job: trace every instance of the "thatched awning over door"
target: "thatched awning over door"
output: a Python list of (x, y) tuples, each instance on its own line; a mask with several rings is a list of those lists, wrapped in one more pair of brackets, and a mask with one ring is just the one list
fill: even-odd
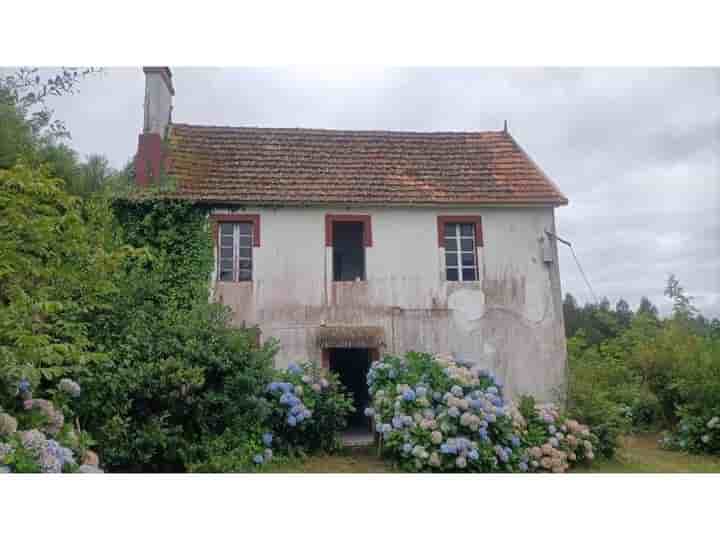
[(317, 329), (316, 336), (316, 345), (320, 348), (378, 348), (385, 346), (384, 333), (384, 328), (375, 326), (325, 326)]

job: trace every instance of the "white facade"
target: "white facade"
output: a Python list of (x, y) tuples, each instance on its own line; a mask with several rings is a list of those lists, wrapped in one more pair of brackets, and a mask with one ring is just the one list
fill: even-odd
[[(555, 232), (553, 207), (439, 208), (247, 208), (233, 209), (233, 213), (260, 215), (261, 245), (253, 248), (253, 282), (219, 282), (213, 277), (213, 297), (232, 308), (235, 324), (259, 325), (264, 340), (274, 336), (279, 342), (278, 367), (293, 361), (311, 359), (319, 362), (322, 352), (315, 341), (320, 325), (378, 326), (384, 328), (384, 353), (402, 353), (411, 350), (453, 354), (493, 370), (512, 396), (528, 392), (538, 399), (557, 401), (564, 389), (566, 361), (557, 248), (544, 231)], [(325, 245), (325, 214), (366, 214), (372, 217), (372, 246), (366, 248), (366, 282), (332, 282), (332, 248)], [(445, 282), (444, 250), (438, 246), (438, 215), (481, 215), (484, 246), (478, 248), (478, 282)], [(213, 214), (229, 213), (229, 209), (215, 208)]]

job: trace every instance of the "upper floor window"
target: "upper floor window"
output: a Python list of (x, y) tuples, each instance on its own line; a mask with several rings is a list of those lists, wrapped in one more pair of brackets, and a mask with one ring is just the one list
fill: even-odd
[(365, 262), (366, 264), (365, 248), (372, 245), (372, 240), (370, 216), (366, 215), (343, 215), (327, 214), (326, 219), (326, 245), (332, 247), (333, 281), (366, 281), (366, 275)]
[(222, 214), (210, 217), (216, 222), (217, 262), (217, 275), (219, 281), (253, 281), (253, 246), (259, 246), (259, 215), (242, 215)]
[(247, 222), (220, 224), (219, 237), (219, 266), (218, 275), (220, 281), (252, 281), (252, 224)]
[(440, 245), (444, 248), (445, 258), (445, 273), (447, 281), (477, 281), (479, 273), (478, 266), (477, 247), (482, 245), (481, 221), (479, 216), (439, 216), (438, 221), (439, 237)]

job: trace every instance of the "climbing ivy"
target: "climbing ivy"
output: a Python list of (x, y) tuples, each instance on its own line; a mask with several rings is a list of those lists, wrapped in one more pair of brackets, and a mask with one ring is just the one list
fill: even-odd
[(188, 307), (198, 300), (207, 300), (210, 275), (213, 267), (213, 250), (211, 232), (208, 226), (206, 210), (185, 201), (150, 198), (143, 200), (120, 198), (112, 203), (116, 217), (121, 225), (125, 242), (131, 246), (147, 248), (150, 257), (144, 269), (160, 278), (162, 284), (158, 300), (179, 307)]

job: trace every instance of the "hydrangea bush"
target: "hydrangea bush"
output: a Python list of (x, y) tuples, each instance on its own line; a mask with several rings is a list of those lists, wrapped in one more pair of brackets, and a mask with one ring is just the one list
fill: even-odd
[(331, 452), (339, 447), (339, 433), (347, 427), (347, 417), (354, 409), (351, 396), (347, 394), (335, 374), (323, 372), (314, 363), (305, 363), (301, 365), (291, 364), (287, 369), (277, 371), (273, 381), (266, 386), (265, 398), (269, 411), (267, 422), (268, 429), (262, 437), (265, 450), (255, 455), (254, 460), (257, 465), (262, 465), (272, 459), (272, 448), (285, 455), (292, 455), (317, 452)]
[(81, 388), (75, 381), (66, 378), (60, 380), (56, 389), (47, 393), (53, 396), (53, 400), (32, 397), (32, 384), (25, 379), (19, 381), (13, 388), (14, 400), (4, 400), (5, 404), (12, 403), (11, 410), (0, 410), (0, 473), (59, 473), (64, 472), (101, 473), (98, 456), (87, 448), (92, 440), (69, 421), (72, 417), (72, 401), (80, 396)]
[(501, 384), (487, 371), (457, 363), (448, 357), (419, 353), (409, 353), (404, 357), (387, 356), (381, 361), (373, 363), (368, 374), (368, 383), (372, 404), (364, 413), (373, 419), (383, 454), (405, 471), (530, 472), (538, 471), (563, 472), (572, 465), (593, 459), (594, 436), (587, 427), (565, 417), (553, 406), (537, 407), (530, 397), (523, 400), (523, 411), (504, 398)]
[(663, 447), (667, 449), (685, 451), (697, 454), (705, 454), (720, 455), (720, 409), (709, 410), (702, 414), (697, 414), (686, 407), (680, 407), (678, 411), (679, 422), (676, 429), (671, 432), (666, 432), (660, 442)]

